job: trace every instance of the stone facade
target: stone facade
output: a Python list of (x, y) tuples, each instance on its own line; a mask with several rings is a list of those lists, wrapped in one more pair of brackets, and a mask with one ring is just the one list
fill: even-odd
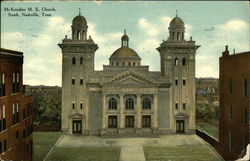
[(63, 57), (62, 70), (62, 130), (66, 133), (72, 134), (95, 135), (142, 135), (184, 133), (195, 133), (195, 54), (198, 47), (192, 39), (185, 41), (184, 37), (185, 27), (183, 21), (177, 16), (171, 21), (169, 29), (170, 38), (162, 43), (157, 49), (159, 51), (161, 59), (161, 71), (149, 71), (149, 66), (141, 65), (141, 59), (137, 53), (129, 47), (129, 38), (125, 32), (121, 39), (121, 47), (116, 50), (111, 56), (109, 65), (104, 65), (102, 71), (94, 71), (94, 58), (98, 45), (94, 43), (90, 35), (87, 40), (87, 21), (83, 16), (79, 15), (73, 19), (72, 28), (72, 39), (65, 37), (59, 45), (62, 50)]

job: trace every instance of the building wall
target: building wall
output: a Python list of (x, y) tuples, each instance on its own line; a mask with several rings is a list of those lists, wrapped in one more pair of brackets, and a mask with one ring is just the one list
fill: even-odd
[[(21, 52), (12, 51), (12, 50), (1, 49), (0, 58), (0, 74), (5, 74), (5, 96), (0, 97), (0, 106), (1, 110), (0, 118), (3, 119), (3, 106), (5, 107), (6, 121), (6, 129), (0, 132), (0, 142), (2, 143), (2, 147), (1, 158), (11, 160), (21, 160), (28, 161), (32, 160), (32, 96), (25, 96), (22, 92), (23, 88), (22, 85), (22, 72), (23, 56)], [(13, 92), (13, 73), (19, 73), (19, 92)], [(15, 115), (18, 115), (19, 121), (13, 124), (13, 103), (14, 105)], [(5, 151), (3, 146), (5, 139), (7, 143), (6, 149)]]
[[(250, 56), (250, 52), (240, 53), (232, 55), (229, 55), (229, 52), (226, 50), (220, 58), (220, 106), (221, 110), (220, 114), (219, 131), (219, 140), (221, 147), (221, 154), (225, 160), (232, 160), (236, 159), (239, 154), (245, 147), (245, 146), (249, 141), (249, 117), (246, 118), (248, 119), (245, 123), (244, 118), (244, 113), (249, 114), (249, 109), (250, 105), (249, 100), (250, 68), (250, 62), (249, 64)], [(247, 79), (248, 85), (248, 94), (246, 97), (244, 94), (244, 85), (243, 83), (244, 79)], [(230, 80), (232, 80), (232, 91), (230, 94), (229, 83)], [(230, 119), (230, 112), (232, 116)], [(231, 140), (230, 137), (230, 131), (231, 133)], [(230, 147), (230, 141), (231, 143), (231, 150)]]

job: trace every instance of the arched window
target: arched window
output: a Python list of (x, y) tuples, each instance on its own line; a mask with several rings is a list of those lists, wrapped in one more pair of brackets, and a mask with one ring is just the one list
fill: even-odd
[(126, 109), (134, 109), (134, 100), (132, 98), (128, 98), (126, 101)]
[(143, 101), (143, 109), (151, 109), (151, 102), (149, 98), (144, 98)]
[(117, 67), (119, 64), (119, 62), (116, 62)]
[(182, 65), (185, 66), (186, 64), (186, 59), (184, 57), (182, 60)]
[(174, 35), (175, 35), (173, 31), (172, 33), (172, 40), (174, 40)]
[(123, 67), (125, 64), (123, 61), (122, 63)]
[(117, 102), (115, 98), (110, 98), (109, 101), (109, 109), (117, 109)]
[(180, 38), (180, 34), (181, 33), (177, 32), (177, 40), (181, 40), (178, 38)]
[(74, 56), (72, 59), (72, 65), (75, 65), (76, 63), (76, 58)]
[(178, 58), (175, 58), (175, 66), (178, 66)]
[(131, 63), (129, 62), (128, 61), (128, 65), (131, 66)]
[(182, 40), (184, 40), (184, 33), (182, 33)]
[(135, 62), (133, 62), (133, 66), (135, 66)]
[(80, 38), (80, 31), (78, 31), (77, 34), (77, 40), (81, 39)]

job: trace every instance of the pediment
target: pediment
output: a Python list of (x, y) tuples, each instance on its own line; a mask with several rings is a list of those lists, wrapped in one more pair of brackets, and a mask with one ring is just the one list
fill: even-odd
[(132, 71), (128, 71), (117, 75), (113, 77), (107, 81), (102, 83), (104, 87), (105, 86), (158, 86), (158, 84), (157, 82), (138, 73)]

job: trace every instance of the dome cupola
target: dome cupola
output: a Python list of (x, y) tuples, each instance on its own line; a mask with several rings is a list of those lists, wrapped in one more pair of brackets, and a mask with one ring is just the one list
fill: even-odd
[(183, 21), (182, 19), (178, 17), (178, 12), (177, 10), (176, 17), (171, 20), (170, 24), (168, 30), (169, 28), (169, 37), (171, 38), (168, 38), (172, 41), (184, 41), (185, 26)]
[(79, 15), (78, 15), (73, 19), (71, 29), (72, 27), (72, 39), (75, 40), (86, 40), (87, 38), (87, 31), (88, 27), (86, 19), (81, 15), (80, 8), (79, 11)]
[(126, 30), (124, 30), (124, 34), (121, 38), (121, 47), (119, 48), (115, 51), (113, 53), (110, 57), (109, 59), (110, 61), (110, 65), (115, 66), (139, 66), (141, 63), (141, 59), (135, 51), (128, 46), (129, 38), (126, 34)]

